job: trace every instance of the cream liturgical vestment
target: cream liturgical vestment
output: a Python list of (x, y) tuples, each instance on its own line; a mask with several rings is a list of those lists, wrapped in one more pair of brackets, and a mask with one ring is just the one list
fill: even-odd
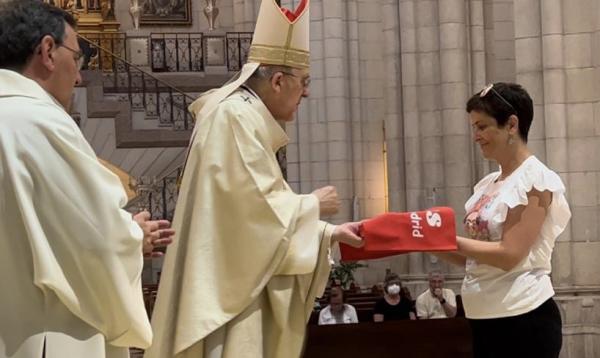
[(302, 349), (306, 324), (313, 308), (315, 298), (324, 291), (330, 269), (329, 251), (332, 226), (320, 221), (318, 199), (312, 195), (299, 195), (293, 192), (283, 178), (274, 153), (287, 142), (288, 138), (261, 100), (250, 90), (240, 88), (197, 123), (197, 133), (190, 150), (173, 223), (178, 237), (167, 251), (155, 310), (152, 318), (155, 340), (145, 358), (189, 358), (298, 357)]
[(141, 293), (142, 247), (143, 232), (128, 212), (120, 209), (126, 202), (126, 196), (118, 177), (101, 165), (73, 120), (54, 99), (35, 82), (11, 71), (0, 70), (0, 252), (0, 358), (40, 358), (45, 350), (45, 358), (121, 358), (129, 356), (127, 346), (146, 348), (150, 343), (152, 336)]

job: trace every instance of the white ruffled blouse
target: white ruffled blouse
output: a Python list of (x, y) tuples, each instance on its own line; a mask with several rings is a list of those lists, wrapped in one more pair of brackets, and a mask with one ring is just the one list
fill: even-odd
[(518, 265), (508, 272), (492, 266), (478, 263), (475, 259), (467, 259), (465, 276), (462, 287), (462, 296), (466, 317), (476, 319), (507, 317), (526, 313), (538, 307), (548, 299), (553, 296), (554, 292), (550, 278), (552, 252), (556, 238), (563, 232), (571, 216), (570, 210), (564, 195), (565, 188), (559, 176), (548, 168), (534, 156), (530, 156), (509, 176), (504, 181), (496, 181), (502, 173), (494, 172), (485, 177), (474, 187), (474, 193), (465, 205), (466, 212), (465, 223), (466, 231), (471, 238), (486, 241), (501, 241), (503, 226), (509, 209), (528, 204), (527, 194), (534, 188), (540, 192), (547, 191), (552, 192), (552, 201), (538, 238), (530, 252)]

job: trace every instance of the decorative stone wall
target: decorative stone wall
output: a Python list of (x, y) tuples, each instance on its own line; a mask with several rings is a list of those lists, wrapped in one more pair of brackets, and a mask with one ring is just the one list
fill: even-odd
[[(191, 25), (187, 25), (175, 26), (166, 24), (164, 25), (153, 25), (149, 26), (143, 25), (140, 27), (141, 33), (160, 32), (207, 32), (208, 28), (208, 23), (203, 11), (206, 5), (206, 0), (189, 0), (191, 3), (191, 13), (192, 21)], [(218, 0), (217, 5), (219, 12), (216, 23), (218, 30), (227, 31), (233, 31), (234, 23), (234, 15), (233, 6), (234, 0)], [(130, 0), (119, 0), (115, 2), (115, 15), (117, 20), (121, 25), (120, 31), (127, 32), (131, 34), (135, 33), (133, 22), (130, 13)], [(140, 6), (144, 1), (139, 1)]]
[[(600, 262), (597, 258), (600, 251), (600, 160), (596, 158), (600, 148), (600, 4), (593, 0), (346, 0), (312, 1), (312, 21), (311, 48), (313, 59), (311, 97), (301, 109), (298, 120), (287, 128), (292, 140), (288, 154), (290, 183), (299, 191), (306, 192), (328, 183), (338, 186), (345, 208), (334, 220), (341, 221), (372, 216), (386, 210), (412, 210), (434, 205), (450, 205), (456, 209), (460, 228), (464, 203), (478, 179), (495, 169), (495, 165), (482, 159), (473, 144), (464, 106), (468, 97), (489, 82), (516, 81), (524, 85), (534, 98), (536, 116), (530, 136), (530, 145), (535, 154), (561, 175), (567, 187), (567, 194), (573, 213), (571, 224), (557, 242), (553, 260), (553, 279), (564, 320), (565, 346), (561, 357), (594, 357), (600, 355)], [(425, 288), (425, 276), (430, 269), (440, 268), (447, 272), (452, 285), (457, 288), (463, 270), (449, 267), (424, 254), (411, 254), (392, 259), (374, 261), (356, 275), (360, 283), (367, 286), (382, 280), (387, 268), (404, 276), (415, 295)]]
[(556, 244), (553, 259), (553, 282), (558, 292), (557, 296), (563, 312), (565, 340), (564, 357), (595, 357), (600, 355), (600, 274), (600, 262), (597, 257), (600, 252), (599, 222), (600, 218), (600, 162), (596, 154), (600, 149), (600, 41), (600, 4), (593, 0), (529, 0), (515, 2), (515, 39), (516, 79), (529, 89), (534, 99), (536, 115), (531, 135), (531, 144), (538, 156), (560, 173), (568, 191), (568, 198), (573, 215), (570, 226)]
[[(564, 321), (564, 348), (561, 357), (600, 357), (600, 200), (600, 144), (600, 4), (593, 0), (314, 0), (311, 4), (311, 38), (312, 74), (311, 95), (300, 108), (297, 120), (286, 127), (292, 143), (287, 148), (288, 176), (291, 185), (299, 192), (307, 193), (323, 185), (332, 184), (337, 187), (343, 202), (343, 210), (331, 220), (338, 222), (369, 217), (388, 210), (413, 210), (435, 205), (450, 205), (457, 211), (457, 226), (462, 227), (463, 206), (477, 180), (496, 167), (483, 159), (473, 144), (464, 106), (467, 99), (487, 83), (497, 81), (516, 81), (524, 85), (534, 98), (536, 113), (529, 144), (537, 156), (560, 174), (567, 187), (567, 195), (573, 214), (571, 224), (557, 242), (553, 259), (553, 278)], [(438, 268), (444, 270), (456, 289), (463, 269), (450, 267), (424, 254), (412, 254), (390, 259), (374, 261), (356, 274), (359, 284), (370, 285), (383, 280), (386, 268), (398, 273), (406, 279), (415, 296), (424, 289), (427, 271)], [(228, 0), (219, 2), (221, 27), (231, 31), (251, 31), (260, 0)], [(184, 31), (202, 31), (208, 26), (201, 10), (203, 2), (194, 1), (194, 24)], [(126, 29), (131, 20), (124, 4), (117, 5), (117, 17)], [(183, 28), (156, 27), (156, 31), (177, 31)], [(283, 5), (297, 5), (299, 0), (284, 0)]]

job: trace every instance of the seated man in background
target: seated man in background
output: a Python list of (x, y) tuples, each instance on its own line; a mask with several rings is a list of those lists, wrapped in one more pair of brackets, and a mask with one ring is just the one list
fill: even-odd
[(336, 286), (331, 288), (329, 299), (329, 305), (320, 311), (318, 324), (321, 325), (344, 324), (358, 323), (357, 313), (353, 306), (345, 303), (343, 288)]
[(416, 307), (417, 315), (419, 319), (451, 318), (455, 317), (457, 312), (456, 305), (455, 294), (451, 289), (443, 288), (444, 284), (444, 275), (439, 271), (433, 271), (429, 273), (429, 286), (431, 287), (419, 296), (416, 301)]

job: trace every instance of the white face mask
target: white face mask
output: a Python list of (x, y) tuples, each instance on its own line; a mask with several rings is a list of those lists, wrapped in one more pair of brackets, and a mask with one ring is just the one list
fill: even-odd
[(400, 286), (397, 284), (393, 284), (389, 286), (388, 285), (387, 291), (389, 294), (394, 295), (398, 294), (400, 291)]

